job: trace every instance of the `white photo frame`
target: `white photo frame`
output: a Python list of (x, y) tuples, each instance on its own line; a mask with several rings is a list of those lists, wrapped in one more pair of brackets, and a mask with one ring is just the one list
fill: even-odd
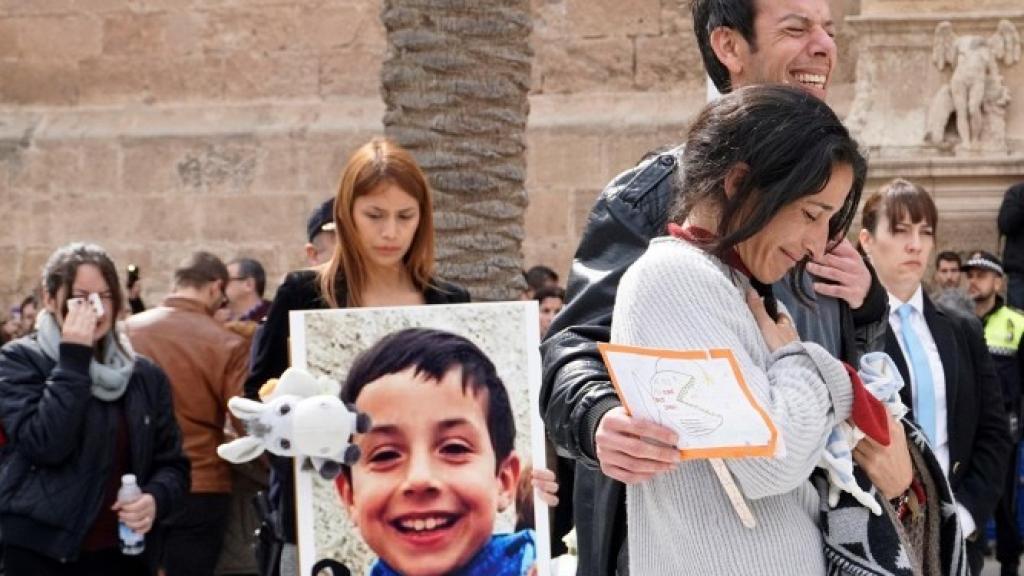
[[(416, 327), (444, 330), (467, 338), (479, 347), (493, 362), (508, 391), (516, 422), (516, 449), (523, 463), (532, 463), (535, 468), (546, 466), (543, 423), (539, 413), (541, 374), (538, 309), (537, 302), (484, 303), (382, 308), (361, 308), (290, 312), (292, 366), (307, 370), (315, 376), (327, 375), (343, 383), (353, 358), (386, 335), (402, 329)], [(354, 574), (364, 574), (374, 557), (349, 519), (332, 483), (320, 479), (315, 472), (300, 470), (296, 463), (296, 500), (300, 575), (309, 576), (315, 563), (326, 557), (344, 563)], [(533, 494), (533, 501), (538, 575), (550, 576), (550, 533), (547, 506)], [(515, 515), (506, 511), (495, 521), (495, 532), (510, 532)]]

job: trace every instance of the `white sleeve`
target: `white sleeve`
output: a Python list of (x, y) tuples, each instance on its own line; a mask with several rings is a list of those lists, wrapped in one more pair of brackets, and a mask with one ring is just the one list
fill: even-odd
[(852, 391), (848, 374), (842, 364), (817, 344), (794, 342), (769, 355), (752, 314), (729, 279), (706, 257), (682, 258), (695, 250), (675, 248), (656, 252), (640, 260), (624, 277), (620, 284), (612, 320), (612, 341), (623, 344), (673, 349), (727, 348), (732, 350), (748, 385), (774, 422), (785, 444), (783, 457), (728, 459), (726, 463), (746, 496), (755, 499), (788, 492), (805, 482), (819, 461), (829, 433), (837, 422), (848, 418), (852, 407)]

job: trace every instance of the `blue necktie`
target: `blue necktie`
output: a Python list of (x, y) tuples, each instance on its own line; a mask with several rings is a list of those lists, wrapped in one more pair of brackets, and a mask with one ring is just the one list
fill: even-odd
[(912, 367), (914, 381), (916, 388), (913, 395), (915, 420), (921, 427), (928, 439), (930, 444), (935, 445), (936, 435), (936, 420), (935, 395), (933, 377), (923, 345), (911, 325), (910, 319), (915, 310), (908, 302), (897, 309), (901, 322), (901, 333), (904, 345)]

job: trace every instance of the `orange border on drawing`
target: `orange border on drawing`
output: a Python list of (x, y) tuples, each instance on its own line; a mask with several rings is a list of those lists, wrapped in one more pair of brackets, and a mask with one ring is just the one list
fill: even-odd
[(770, 432), (770, 441), (764, 445), (729, 446), (713, 448), (694, 448), (680, 449), (680, 460), (720, 458), (767, 457), (775, 456), (778, 440), (778, 432), (769, 415), (754, 396), (746, 382), (732, 351), (727, 349), (670, 350), (639, 347), (607, 343), (598, 343), (598, 347), (611, 378), (612, 383), (628, 414), (632, 414), (608, 357), (607, 352), (618, 352), (663, 358), (690, 360), (723, 359), (728, 361), (746, 399), (759, 415)]

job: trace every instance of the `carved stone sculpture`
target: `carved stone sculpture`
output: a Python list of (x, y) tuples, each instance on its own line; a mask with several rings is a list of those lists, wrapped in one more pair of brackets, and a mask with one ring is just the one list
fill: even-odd
[[(1010, 94), (999, 71), (998, 61), (1011, 66), (1021, 58), (1021, 40), (1016, 27), (1006, 19), (999, 21), (996, 32), (988, 38), (974, 35), (958, 36), (954, 33), (951, 23), (947, 21), (938, 24), (935, 31), (932, 60), (941, 71), (948, 65), (954, 68), (949, 82), (941, 87), (933, 97), (929, 108), (925, 141), (944, 149), (954, 148), (958, 151), (982, 151), (989, 152), (1006, 150), (1005, 111), (1010, 99)], [(951, 115), (955, 115), (956, 132), (960, 141), (947, 138), (945, 130)]]

